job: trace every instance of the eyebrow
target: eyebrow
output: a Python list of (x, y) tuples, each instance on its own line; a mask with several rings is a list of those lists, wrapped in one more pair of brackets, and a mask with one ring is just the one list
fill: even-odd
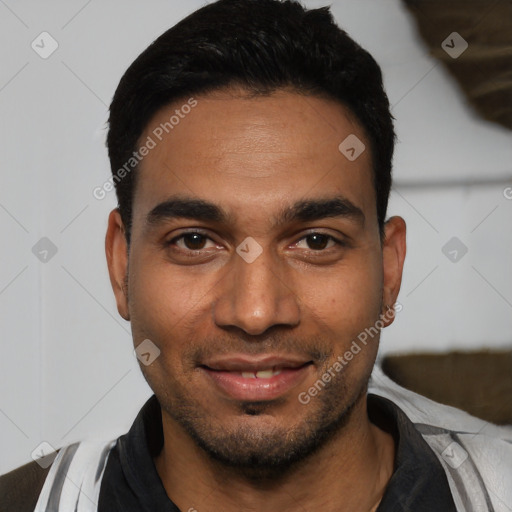
[[(365, 216), (362, 210), (346, 198), (338, 196), (321, 199), (311, 199), (299, 201), (290, 206), (284, 208), (273, 220), (273, 226), (299, 221), (308, 222), (329, 218), (345, 218), (364, 226), (365, 222)], [(156, 226), (167, 221), (185, 218), (205, 222), (212, 222), (220, 224), (229, 224), (233, 219), (232, 215), (228, 214), (223, 208), (211, 202), (200, 199), (185, 197), (172, 197), (153, 208), (146, 217), (147, 226)]]

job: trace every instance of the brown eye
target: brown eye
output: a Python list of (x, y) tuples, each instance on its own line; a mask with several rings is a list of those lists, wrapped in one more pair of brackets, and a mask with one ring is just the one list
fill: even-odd
[(190, 233), (183, 236), (183, 240), (185, 245), (187, 249), (195, 250), (199, 250), (205, 247), (204, 246), (206, 241), (206, 237), (198, 233)]
[(344, 243), (336, 239), (332, 236), (326, 234), (320, 233), (312, 233), (303, 237), (297, 244), (300, 248), (300, 244), (305, 242), (308, 247), (303, 247), (313, 251), (322, 251), (326, 249), (329, 249), (335, 246), (344, 246)]
[(184, 233), (168, 242), (167, 245), (171, 246), (176, 245), (180, 249), (185, 250), (196, 251), (204, 249), (206, 245), (210, 238), (203, 234), (198, 232), (192, 232), (188, 233)]
[(320, 234), (313, 234), (306, 237), (309, 248), (315, 250), (321, 250), (325, 249), (330, 239), (330, 237), (326, 235)]

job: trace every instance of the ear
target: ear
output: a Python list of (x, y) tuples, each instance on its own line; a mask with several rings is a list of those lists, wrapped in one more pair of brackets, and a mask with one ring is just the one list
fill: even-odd
[[(403, 218), (395, 216), (389, 219), (385, 224), (385, 236), (383, 242), (382, 256), (383, 260), (383, 307), (389, 306), (393, 307), (397, 299), (401, 284), (403, 268), (406, 252), (406, 224)], [(393, 323), (395, 315), (382, 311), (382, 318), (385, 327)]]
[(108, 220), (108, 226), (105, 241), (105, 248), (110, 280), (116, 300), (118, 312), (126, 321), (130, 320), (128, 304), (127, 274), (128, 268), (128, 248), (125, 233), (125, 229), (118, 208), (111, 211)]

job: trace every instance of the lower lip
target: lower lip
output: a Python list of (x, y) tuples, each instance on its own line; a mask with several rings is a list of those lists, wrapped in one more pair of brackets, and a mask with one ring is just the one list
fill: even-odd
[(239, 373), (227, 371), (220, 371), (203, 368), (202, 369), (220, 390), (232, 399), (244, 401), (264, 401), (276, 399), (290, 391), (301, 383), (306, 377), (310, 370), (310, 364), (297, 368), (293, 368), (282, 369), (279, 374), (267, 379), (259, 378), (244, 378)]

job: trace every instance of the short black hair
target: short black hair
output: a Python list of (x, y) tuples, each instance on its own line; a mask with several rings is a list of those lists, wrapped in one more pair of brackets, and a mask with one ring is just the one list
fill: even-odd
[(129, 245), (132, 216), (132, 205), (136, 183), (136, 161), (132, 157), (150, 120), (161, 108), (181, 99), (233, 86), (240, 86), (252, 94), (266, 95), (280, 89), (290, 88), (300, 93), (333, 99), (348, 108), (356, 117), (370, 142), (378, 223), (382, 240), (391, 182), (391, 175), (395, 136), (388, 98), (384, 90), (381, 70), (373, 57), (353, 40), (335, 22), (329, 8), (306, 9), (297, 0), (218, 0), (197, 10), (161, 35), (132, 63), (123, 76), (111, 102), (107, 143), (120, 214), (124, 224), (126, 238)]

